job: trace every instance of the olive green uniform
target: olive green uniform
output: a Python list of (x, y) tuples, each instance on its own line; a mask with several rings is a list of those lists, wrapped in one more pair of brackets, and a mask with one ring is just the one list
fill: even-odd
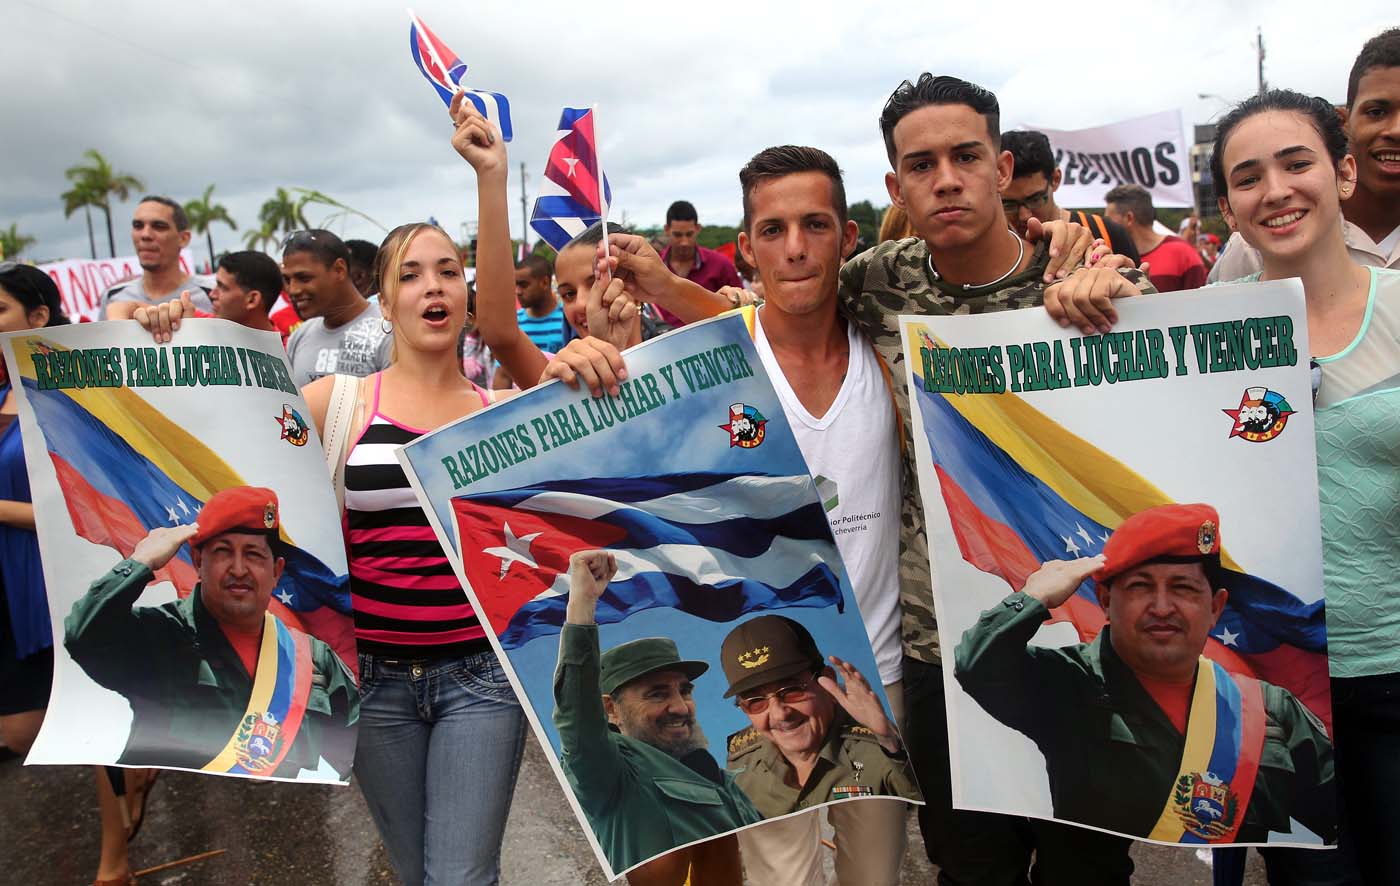
[[(964, 635), (955, 652), (955, 676), (966, 691), (994, 718), (1033, 739), (1045, 757), (1055, 817), (1140, 837), (1147, 836), (1159, 820), (1177, 778), (1186, 740), (1113, 649), (1108, 626), (1090, 643), (1060, 648), (1042, 648), (1027, 645), (1049, 614), (1045, 606), (1030, 596), (1016, 592), (988, 611)], [(1265, 712), (1265, 735), (1255, 784), (1236, 842), (1264, 842), (1269, 831), (1290, 832), (1290, 816), (1331, 843), (1337, 830), (1332, 746), (1321, 723), (1288, 691), (1261, 681)]]
[(599, 685), (600, 659), (597, 625), (563, 625), (558, 665), (554, 680), (554, 722), (559, 736), (562, 768), (615, 874), (684, 844), (725, 833), (761, 820), (761, 816), (730, 775), (715, 767), (718, 780), (708, 778), (667, 753), (644, 742), (610, 730)]
[[(185, 599), (153, 607), (132, 607), (154, 576), (149, 568), (133, 560), (124, 560), (90, 586), (88, 592), (75, 603), (65, 622), (65, 645), (72, 659), (99, 685), (125, 696), (132, 708), (132, 725), (126, 746), (117, 763), (200, 769), (224, 749), (246, 713), (254, 681), (214, 617), (202, 606), (199, 586)], [(294, 742), (273, 775), (294, 778), (301, 769), (317, 769), (321, 757), (348, 770), (353, 753), (354, 731), (348, 728), (358, 720), (359, 694), (352, 674), (328, 644), (311, 637), (312, 683), (302, 723)]]
[(819, 752), (819, 758), (805, 785), (797, 786), (793, 768), (777, 747), (751, 726), (732, 735), (728, 741), (728, 770), (764, 817), (771, 818), (815, 807), (832, 801), (863, 796), (895, 796), (917, 801), (920, 797), (907, 756), (902, 749), (896, 754), (887, 753), (873, 733), (850, 718), (844, 710), (838, 710)]

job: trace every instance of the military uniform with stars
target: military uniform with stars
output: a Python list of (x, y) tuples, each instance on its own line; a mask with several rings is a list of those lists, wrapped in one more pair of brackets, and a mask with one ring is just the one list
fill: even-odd
[(764, 818), (785, 815), (837, 800), (869, 796), (892, 796), (916, 798), (918, 793), (906, 753), (888, 754), (869, 729), (856, 723), (843, 710), (839, 710), (819, 753), (820, 760), (805, 784), (797, 786), (793, 768), (774, 745), (765, 739), (751, 726), (729, 737), (727, 768)]
[[(202, 603), (199, 584), (187, 598), (153, 607), (133, 606), (155, 576), (145, 564), (127, 558), (97, 580), (75, 604), (65, 622), (65, 645), (70, 655), (94, 682), (127, 698), (133, 715), (127, 743), (118, 764), (200, 769), (225, 747), (245, 716), (255, 681), (215, 618)], [(295, 778), (301, 769), (318, 769), (320, 759), (350, 763), (360, 695), (350, 670), (325, 642), (310, 636), (312, 678), (301, 727), (273, 776)], [(270, 528), (264, 496), (250, 509), (234, 495), (251, 487), (240, 487), (213, 495), (199, 515), (200, 534), (190, 541), (193, 546), (229, 531), (277, 532), (276, 499), (268, 490), (254, 490), (272, 496)], [(251, 514), (258, 524), (246, 528)]]
[[(858, 723), (838, 704), (820, 748), (817, 763), (803, 784), (798, 784), (796, 772), (780, 750), (752, 725), (728, 737), (727, 768), (764, 818), (786, 815), (833, 801), (860, 797), (893, 796), (916, 800), (920, 796), (906, 752), (902, 748), (896, 753), (887, 752), (870, 729)], [(736, 627), (724, 640), (721, 652), (722, 663), (731, 685), (725, 697), (740, 695), (768, 683), (819, 671), (824, 661), (811, 635), (797, 622), (781, 616), (760, 616)]]
[[(955, 654), (955, 677), (967, 693), (995, 719), (1029, 737), (1043, 753), (1055, 818), (1143, 838), (1151, 834), (1175, 788), (1188, 741), (1115, 649), (1109, 624), (1091, 642), (1054, 649), (1029, 644), (1050, 614), (1043, 602), (1018, 591), (989, 609), (964, 634)], [(1328, 842), (1335, 840), (1337, 825), (1332, 744), (1321, 721), (1287, 690), (1259, 680), (1263, 706), (1263, 738), (1257, 772), (1234, 842), (1264, 842), (1271, 831), (1290, 833), (1292, 817)], [(1094, 576), (1101, 586), (1143, 562), (1219, 561), (1218, 514), (1206, 505), (1169, 505), (1136, 514), (1123, 523), (1105, 546), (1106, 565)], [(1215, 587), (1257, 579), (1210, 564)]]

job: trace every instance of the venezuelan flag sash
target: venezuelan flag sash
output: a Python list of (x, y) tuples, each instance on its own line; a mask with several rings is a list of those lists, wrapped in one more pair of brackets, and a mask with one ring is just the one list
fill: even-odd
[(313, 666), (309, 636), (285, 625), (270, 613), (266, 613), (256, 672), (246, 711), (224, 749), (201, 769), (209, 771), (258, 776), (271, 775), (281, 763), (295, 740), (303, 719), (311, 687)]
[(1228, 673), (1222, 666), (1203, 657), (1199, 661), (1195, 687), (1188, 717), (1186, 740), (1179, 771), (1162, 814), (1148, 838), (1152, 840), (1186, 844), (1234, 842), (1252, 795), (1263, 745), (1265, 715), (1261, 685), (1252, 678)]

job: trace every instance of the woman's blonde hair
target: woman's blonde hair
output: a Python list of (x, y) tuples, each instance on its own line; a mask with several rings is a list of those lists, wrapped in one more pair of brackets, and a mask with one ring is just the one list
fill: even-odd
[[(378, 282), (382, 316), (391, 320), (398, 292), (401, 267), (411, 243), (423, 231), (432, 231), (442, 235), (457, 251), (457, 245), (446, 231), (437, 225), (425, 222), (418, 222), (401, 225), (390, 231), (380, 245), (374, 264), (375, 276)], [(391, 333), (391, 361), (397, 359), (396, 333)]]
[(914, 230), (905, 211), (898, 206), (892, 205), (884, 212), (879, 231), (879, 241), (897, 240), (915, 236)]

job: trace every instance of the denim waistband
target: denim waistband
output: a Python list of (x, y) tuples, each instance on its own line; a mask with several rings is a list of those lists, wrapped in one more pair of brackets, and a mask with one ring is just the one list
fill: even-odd
[(375, 655), (368, 653), (359, 653), (361, 680), (373, 674), (396, 674), (417, 678), (434, 676), (454, 670), (466, 665), (480, 664), (483, 660), (495, 662), (496, 658), (492, 651), (488, 650), (483, 652), (455, 656), (424, 658), (403, 658)]

